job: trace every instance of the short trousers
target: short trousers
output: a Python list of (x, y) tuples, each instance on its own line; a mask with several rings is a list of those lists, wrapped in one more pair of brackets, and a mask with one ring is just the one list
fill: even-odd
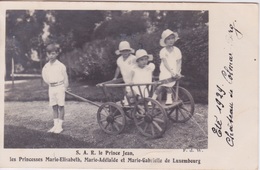
[(61, 85), (53, 87), (49, 87), (49, 105), (52, 106), (56, 105), (63, 106), (65, 105), (65, 88), (64, 84), (62, 85)]

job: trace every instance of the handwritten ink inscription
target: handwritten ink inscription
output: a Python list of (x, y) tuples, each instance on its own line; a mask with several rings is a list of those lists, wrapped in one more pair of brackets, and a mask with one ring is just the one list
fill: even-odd
[(236, 21), (236, 19), (233, 23), (229, 24), (229, 28), (228, 32), (230, 33), (230, 37), (232, 41), (233, 39), (233, 35), (235, 32), (236, 38), (241, 39), (243, 38), (243, 34), (237, 29), (235, 25)]
[(224, 69), (221, 71), (222, 75), (226, 81), (230, 84), (232, 84), (233, 78), (233, 57), (232, 53), (229, 53), (229, 57), (227, 58), (229, 58), (229, 62), (228, 66), (224, 66)]
[(234, 21), (228, 25), (227, 35), (226, 35), (228, 38), (227, 42), (231, 49), (227, 54), (228, 63), (224, 64), (223, 68), (220, 72), (222, 77), (224, 81), (224, 84), (218, 85), (216, 85), (215, 102), (217, 111), (218, 111), (214, 116), (214, 123), (212, 127), (212, 131), (217, 137), (225, 139), (225, 141), (230, 147), (234, 147), (235, 140), (234, 129), (234, 109), (233, 96), (234, 92), (232, 87), (234, 80), (234, 60), (235, 58), (232, 49), (234, 46), (234, 42), (243, 38), (243, 35), (241, 31), (236, 27), (237, 22), (236, 20)]

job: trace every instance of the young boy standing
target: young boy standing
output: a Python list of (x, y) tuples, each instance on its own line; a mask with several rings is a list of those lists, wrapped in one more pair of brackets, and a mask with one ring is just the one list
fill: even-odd
[(63, 130), (62, 126), (64, 119), (65, 109), (64, 111), (65, 97), (65, 92), (68, 87), (69, 83), (68, 82), (68, 78), (65, 65), (60, 62), (57, 58), (59, 54), (59, 45), (57, 44), (49, 44), (46, 49), (47, 53), (48, 63), (46, 63), (42, 70), (42, 75), (44, 82), (46, 82), (49, 86), (49, 92), (48, 90), (49, 98), (49, 103), (51, 107), (52, 105), (53, 112), (54, 126), (47, 132), (57, 133), (61, 133)]

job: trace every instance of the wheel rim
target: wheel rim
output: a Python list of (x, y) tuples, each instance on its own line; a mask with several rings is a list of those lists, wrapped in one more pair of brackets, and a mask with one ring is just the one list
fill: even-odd
[(97, 113), (97, 120), (100, 127), (103, 131), (109, 134), (117, 134), (121, 133), (124, 129), (126, 124), (125, 121), (125, 115), (121, 107), (112, 102), (107, 102), (100, 106)]
[[(194, 112), (194, 101), (192, 95), (185, 89), (181, 87), (179, 87), (178, 99), (176, 100), (180, 101), (180, 104), (174, 108), (170, 109), (167, 111), (169, 119), (173, 121), (174, 122), (180, 122), (182, 123), (187, 121), (193, 116)], [(176, 95), (175, 91), (173, 88), (173, 97)]]
[[(133, 116), (135, 124), (137, 128), (143, 135), (148, 137), (153, 138), (161, 137), (164, 133), (166, 129), (167, 125), (167, 116), (165, 111), (158, 101), (148, 98), (144, 98), (144, 99), (139, 100), (135, 108)], [(150, 102), (152, 106), (148, 106), (148, 102)]]

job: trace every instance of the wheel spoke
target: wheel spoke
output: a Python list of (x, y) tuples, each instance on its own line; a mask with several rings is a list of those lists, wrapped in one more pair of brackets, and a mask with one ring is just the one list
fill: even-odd
[(157, 112), (154, 116), (153, 114), (153, 118), (161, 114), (160, 110), (159, 112)]
[(143, 130), (145, 132), (148, 126), (148, 124), (147, 122)]
[(136, 116), (143, 117), (141, 118), (145, 117), (145, 115), (138, 113), (136, 113)]
[(113, 121), (116, 122), (118, 124), (123, 126), (123, 123), (116, 120)]
[(117, 111), (118, 113), (118, 110), (116, 108), (115, 110), (112, 114), (113, 117)]
[(183, 112), (182, 112), (180, 108), (177, 110), (179, 110), (183, 117), (183, 118), (187, 118), (186, 117)]
[(179, 109), (183, 109), (185, 111), (189, 113), (190, 111), (184, 107), (179, 107)]
[(123, 117), (121, 114), (116, 116), (113, 118), (116, 119)]
[(161, 127), (157, 124), (158, 123), (154, 121), (152, 122), (155, 127), (161, 132), (162, 131)]
[(137, 125), (141, 125), (144, 121), (144, 119), (141, 120), (141, 121), (137, 123)]
[(116, 128), (117, 131), (121, 130), (120, 129), (117, 125), (113, 123), (112, 125)]
[(102, 122), (106, 121), (106, 119), (102, 119), (102, 120), (99, 121)]
[(157, 118), (153, 118), (153, 120), (157, 121), (158, 122), (163, 123), (165, 122), (161, 119)]
[(113, 128), (112, 123), (109, 123), (110, 130), (113, 131)]
[(106, 117), (107, 115), (108, 117), (109, 113), (106, 109), (108, 109), (108, 108), (104, 108), (105, 113), (107, 113)]
[(102, 113), (99, 114), (102, 116), (106, 117), (109, 116)]
[(153, 137), (155, 133), (154, 130), (154, 128), (152, 122), (150, 125), (152, 133)]
[[(139, 113), (145, 113), (145, 109), (144, 109), (140, 106), (139, 105), (137, 106), (139, 110), (138, 111)], [(141, 111), (142, 112), (140, 112), (140, 111)]]
[(189, 99), (188, 101), (184, 101), (181, 103), (186, 104), (191, 104), (191, 101)]
[(108, 129), (107, 128), (110, 123), (108, 121), (104, 128), (104, 129)]
[(189, 116), (187, 117), (191, 116), (191, 115), (190, 111), (183, 107), (178, 108), (181, 110), (182, 108), (185, 112), (186, 110), (186, 114)]
[(178, 107), (176, 110), (176, 114), (175, 117), (176, 115), (176, 120), (178, 120), (179, 114), (178, 110), (179, 111)]

